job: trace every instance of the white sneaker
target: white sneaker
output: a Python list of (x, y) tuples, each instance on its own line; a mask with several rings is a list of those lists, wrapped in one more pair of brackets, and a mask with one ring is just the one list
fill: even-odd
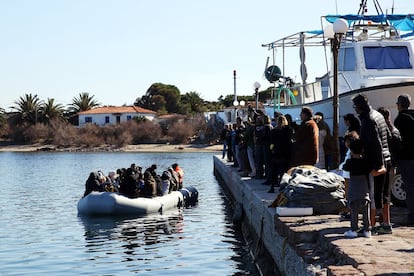
[(363, 234), (364, 237), (369, 238), (371, 237), (371, 231), (364, 231)]
[(356, 238), (358, 235), (356, 231), (349, 230), (345, 232), (344, 235), (346, 238)]

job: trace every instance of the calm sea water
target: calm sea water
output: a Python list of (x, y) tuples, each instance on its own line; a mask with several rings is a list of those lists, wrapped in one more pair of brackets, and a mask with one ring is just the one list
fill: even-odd
[[(258, 275), (239, 230), (233, 227), (231, 211), (224, 195), (213, 174), (213, 166), (212, 153), (13, 153), (5, 152), (0, 154), (1, 189), (0, 200), (0, 275), (7, 275), (162, 275)], [(177, 210), (140, 218), (118, 219), (105, 218), (87, 219), (78, 217), (76, 205), (84, 190), (84, 184), (89, 172), (100, 169), (106, 172), (121, 167), (127, 167), (133, 162), (145, 168), (157, 163), (159, 172), (176, 162), (185, 170), (185, 184), (195, 186), (199, 192), (199, 204), (191, 209)]]

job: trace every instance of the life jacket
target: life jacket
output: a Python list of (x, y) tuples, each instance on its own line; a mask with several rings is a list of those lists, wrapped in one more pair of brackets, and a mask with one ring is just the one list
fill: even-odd
[(177, 173), (178, 177), (178, 182), (179, 186), (178, 189), (182, 189), (183, 188), (183, 184), (184, 172), (179, 166), (176, 166), (175, 171)]

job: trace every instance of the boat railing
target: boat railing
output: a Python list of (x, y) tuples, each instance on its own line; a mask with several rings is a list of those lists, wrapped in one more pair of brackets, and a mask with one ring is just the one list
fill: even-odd
[(301, 85), (295, 85), (290, 87), (285, 85), (280, 85), (274, 89), (274, 104), (275, 110), (280, 110), (280, 106), (299, 105), (309, 103), (320, 100), (322, 100), (322, 88), (321, 81), (316, 81), (318, 82), (309, 83)]
[[(328, 98), (333, 96), (333, 89), (331, 89), (330, 81), (333, 77), (332, 75), (328, 78), (324, 78), (321, 80), (310, 83), (295, 85), (289, 87), (285, 85), (280, 85), (274, 89), (274, 100), (273, 104), (276, 109), (279, 110), (281, 106), (300, 105), (304, 105), (308, 104)], [(344, 85), (340, 90), (339, 93), (352, 90), (351, 83), (347, 79), (346, 75), (341, 72), (337, 74)]]
[[(353, 90), (353, 88), (351, 84), (346, 75), (342, 72), (338, 72), (338, 93), (340, 94), (349, 91)], [(326, 88), (325, 88), (327, 92), (328, 93), (324, 94), (324, 98), (334, 97), (333, 87), (331, 87), (330, 83), (334, 83), (330, 81), (329, 86)], [(329, 80), (333, 80), (333, 76), (330, 76)]]
[(322, 81), (316, 81), (318, 82), (308, 83), (292, 88), (295, 90), (293, 91), (297, 91), (297, 103), (300, 104), (305, 104), (321, 100), (323, 99), (322, 85)]

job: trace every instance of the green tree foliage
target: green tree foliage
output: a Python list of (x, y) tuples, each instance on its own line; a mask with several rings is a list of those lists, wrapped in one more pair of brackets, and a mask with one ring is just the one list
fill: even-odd
[(163, 95), (154, 95), (151, 100), (152, 108), (158, 112), (160, 114), (164, 114), (168, 113), (166, 109), (166, 100)]
[(269, 99), (273, 97), (273, 87), (271, 86), (269, 87), (265, 90), (261, 91), (259, 91), (259, 101), (264, 102)]
[(10, 107), (18, 112), (18, 114), (16, 120), (18, 124), (22, 124), (27, 123), (31, 125), (35, 124), (39, 121), (41, 113), (40, 109), (42, 105), (42, 103), (38, 97), (38, 95), (29, 94), (25, 94), (25, 95), (20, 97), (19, 100), (18, 100), (14, 102), (15, 106)]
[(181, 104), (189, 106), (190, 113), (199, 113), (205, 111), (206, 109), (204, 105), (204, 101), (197, 92), (193, 91), (192, 91), (185, 94), (181, 97)]
[[(176, 86), (159, 83), (153, 83), (147, 91), (145, 95), (135, 101), (134, 105), (138, 106), (158, 112), (164, 110), (168, 113), (181, 113), (182, 109), (180, 105), (180, 91)], [(163, 101), (159, 98), (163, 97), (165, 102), (163, 107), (162, 105)], [(154, 97), (158, 95), (159, 97)]]
[[(228, 95), (223, 98), (221, 98), (221, 103), (226, 107), (228, 107), (233, 106), (234, 100), (234, 95)], [(253, 96), (237, 96), (237, 101), (242, 101), (242, 100), (246, 102), (250, 101), (254, 101), (255, 99), (255, 97)]]
[(40, 109), (42, 120), (42, 122), (46, 124), (50, 124), (52, 120), (64, 120), (64, 109), (63, 105), (56, 103), (54, 98), (48, 98), (46, 102), (41, 105)]
[(78, 97), (74, 97), (69, 107), (69, 111), (71, 114), (75, 114), (80, 112), (89, 110), (100, 105), (98, 101), (94, 99), (94, 95), (91, 95), (87, 92), (81, 92)]

